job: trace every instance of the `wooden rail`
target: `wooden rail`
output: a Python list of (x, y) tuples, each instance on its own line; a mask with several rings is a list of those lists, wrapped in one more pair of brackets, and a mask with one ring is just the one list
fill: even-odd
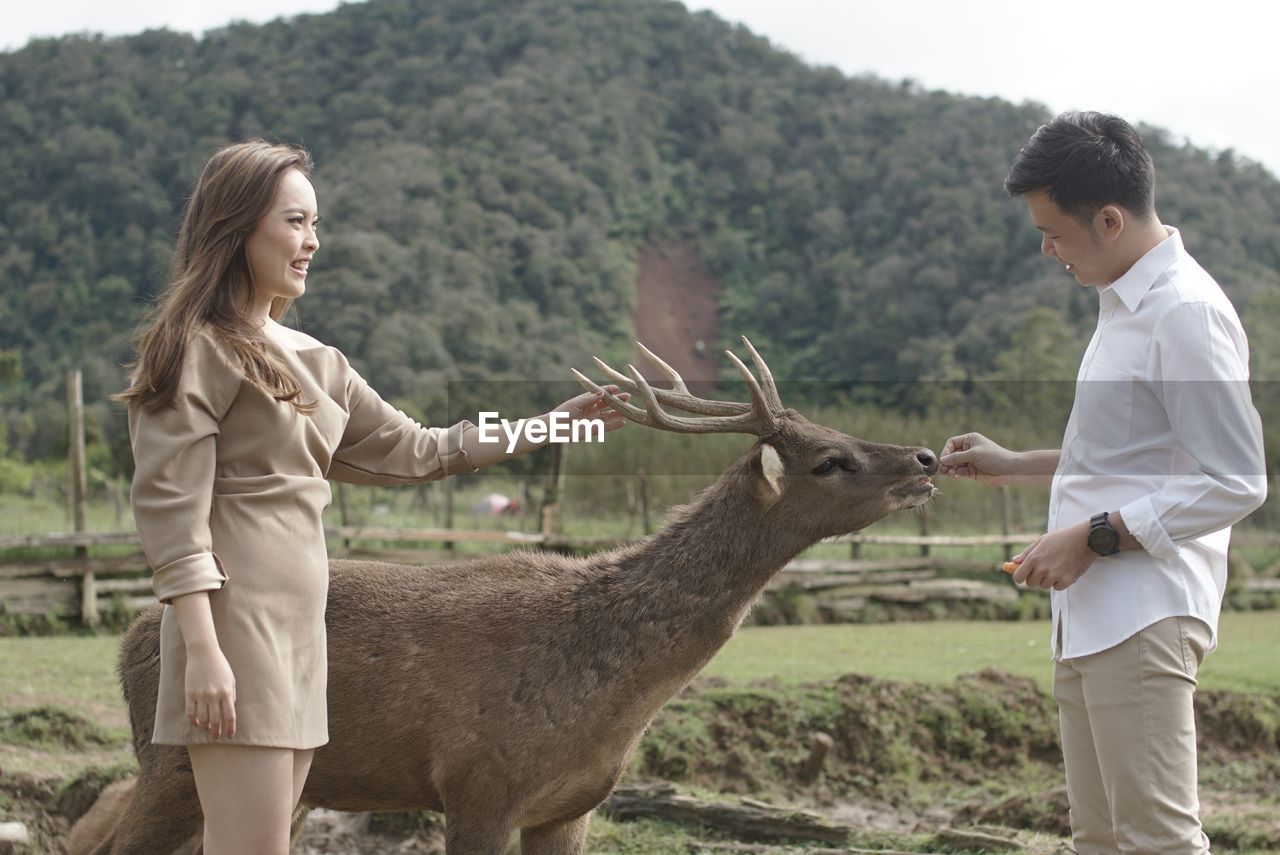
[[(537, 532), (435, 528), (406, 528), (351, 526), (332, 526), (325, 529), (326, 538), (347, 541), (377, 541), (398, 543), (419, 542), (485, 542), (515, 545), (543, 545), (557, 547), (591, 547), (634, 543), (634, 538), (560, 535)], [(1027, 544), (1039, 535), (1033, 533), (1001, 535), (954, 536), (880, 535), (854, 534), (828, 539), (824, 543), (932, 546), (947, 547)], [(0, 550), (52, 547), (142, 546), (136, 532), (100, 532), (0, 535)]]
[[(50, 614), (95, 623), (101, 610), (119, 598), (131, 611), (155, 603), (145, 556), (141, 552), (119, 557), (66, 557), (0, 563), (0, 611), (12, 614)], [(927, 599), (981, 599), (1012, 593), (1008, 585), (974, 580), (937, 579), (938, 569), (985, 574), (995, 570), (993, 562), (924, 555), (901, 558), (877, 559), (795, 559), (769, 585), (770, 591), (791, 588), (807, 592), (842, 591), (855, 598), (866, 596), (892, 602), (917, 602)], [(340, 526), (325, 528), (326, 537), (348, 544), (359, 541), (398, 544), (478, 542), (549, 548), (590, 549), (635, 542), (627, 538), (575, 537), (542, 532)], [(824, 542), (956, 548), (962, 547), (1027, 544), (1037, 536), (1031, 533), (964, 536), (938, 536), (852, 534)], [(82, 549), (100, 546), (141, 546), (135, 531), (0, 535), (0, 550), (58, 547)], [(1234, 540), (1255, 545), (1280, 543), (1280, 532), (1240, 531)], [(1280, 578), (1245, 579), (1245, 591), (1280, 592)], [(419, 557), (409, 550), (400, 550), (384, 559), (414, 564)]]
[[(326, 539), (349, 541), (375, 541), (397, 543), (428, 542), (484, 542), (514, 545), (543, 545), (558, 548), (595, 547), (635, 543), (634, 537), (578, 536), (519, 531), (351, 526), (331, 526), (325, 528)], [(830, 544), (898, 545), (940, 547), (961, 547), (1029, 544), (1041, 533), (1025, 532), (1021, 533), (976, 535), (970, 536), (849, 534), (821, 541)], [(131, 546), (142, 548), (135, 531), (99, 532), (29, 534), (0, 534), (0, 550), (53, 547)], [(1254, 546), (1280, 545), (1280, 532), (1254, 531), (1235, 531), (1232, 543)]]

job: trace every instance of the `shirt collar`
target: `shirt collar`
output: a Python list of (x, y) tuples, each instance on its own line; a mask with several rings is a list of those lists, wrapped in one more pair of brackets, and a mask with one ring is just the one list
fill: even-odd
[(1185, 252), (1178, 229), (1167, 226), (1163, 226), (1168, 234), (1167, 238), (1151, 249), (1135, 263), (1118, 279), (1109, 285), (1099, 289), (1100, 295), (1110, 292), (1115, 294), (1130, 312), (1135, 312), (1145, 295), (1160, 277)]

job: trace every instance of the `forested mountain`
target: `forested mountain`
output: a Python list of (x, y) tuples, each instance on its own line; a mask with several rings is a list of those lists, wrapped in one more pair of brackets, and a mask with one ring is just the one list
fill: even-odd
[[(1008, 355), (1027, 337), (1074, 344), (1091, 329), (1094, 297), (1042, 258), (1021, 203), (1005, 198), (1000, 183), (1019, 146), (1049, 114), (1042, 107), (944, 94), (808, 66), (741, 28), (661, 0), (371, 0), (326, 14), (220, 29), (200, 38), (157, 30), (126, 38), (70, 37), (38, 40), (0, 57), (0, 345), (8, 455), (42, 458), (63, 448), (63, 370), (82, 365), (98, 435), (119, 448), (124, 419), (100, 399), (122, 386), (131, 333), (163, 277), (182, 201), (207, 153), (227, 140), (262, 135), (307, 144), (317, 159), (323, 242), (296, 317), (300, 327), (342, 348), (382, 392), (421, 416), (439, 413), (451, 381), (559, 379), (594, 352), (622, 356), (628, 349), (638, 247), (689, 242), (724, 288), (720, 327), (726, 342), (745, 332), (764, 348), (780, 377), (825, 380), (833, 390), (858, 380), (1014, 377), (1074, 365), (1079, 352), (1040, 347), (1038, 360)], [(1280, 284), (1280, 184), (1257, 164), (1176, 144), (1158, 129), (1145, 129), (1159, 171), (1158, 206), (1164, 220), (1182, 226), (1187, 245), (1243, 307)], [(1269, 353), (1276, 353), (1274, 332), (1251, 327)], [(1257, 312), (1276, 315), (1276, 300), (1257, 299)]]

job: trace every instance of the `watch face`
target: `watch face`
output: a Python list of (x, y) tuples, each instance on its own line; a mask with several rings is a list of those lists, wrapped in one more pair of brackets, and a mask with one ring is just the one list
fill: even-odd
[(1118, 544), (1119, 536), (1115, 531), (1107, 528), (1098, 527), (1091, 530), (1088, 537), (1088, 546), (1097, 553), (1104, 556), (1112, 554), (1118, 551)]

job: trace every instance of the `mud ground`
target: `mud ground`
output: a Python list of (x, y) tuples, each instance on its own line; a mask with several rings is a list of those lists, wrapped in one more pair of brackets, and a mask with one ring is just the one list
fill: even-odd
[[(743, 687), (701, 678), (668, 704), (648, 732), (628, 771), (626, 781), (664, 780), (699, 798), (726, 801), (742, 798), (810, 809), (870, 836), (852, 843), (927, 852), (929, 836), (949, 827), (1002, 829), (1024, 841), (1024, 852), (1052, 852), (1066, 841), (1066, 805), (1052, 703), (1031, 681), (986, 670), (943, 686), (891, 682), (852, 674), (826, 683), (786, 689), (766, 683)], [(1203, 815), (1216, 851), (1280, 852), (1280, 697), (1224, 692), (1202, 692), (1198, 698)], [(0, 756), (47, 756), (49, 769), (80, 768), (75, 774), (0, 773), (0, 821), (23, 822), (32, 841), (25, 847), (0, 842), (0, 851), (61, 853), (70, 828), (110, 781), (133, 773), (129, 761), (102, 762), (106, 742), (127, 759), (127, 734), (63, 709), (44, 707), (0, 716)], [(313, 811), (294, 850), (302, 854), (443, 853), (442, 821), (431, 814), (343, 814)], [(614, 841), (628, 838), (633, 824), (596, 821), (610, 833), (593, 838), (593, 852), (685, 852), (701, 832), (687, 831), (670, 843), (621, 848)], [(831, 737), (831, 748), (816, 778), (804, 773), (813, 743), (820, 733)], [(635, 834), (662, 841), (663, 830), (637, 823)]]

